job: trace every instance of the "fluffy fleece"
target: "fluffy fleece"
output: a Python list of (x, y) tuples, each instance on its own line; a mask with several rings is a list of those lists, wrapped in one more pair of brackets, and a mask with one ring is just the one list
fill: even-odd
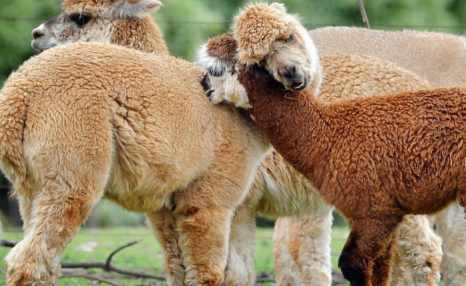
[[(115, 46), (102, 44), (79, 43), (60, 46), (46, 51), (24, 63), (8, 80), (0, 94), (0, 153), (2, 170), (13, 184), (21, 205), (25, 237), (5, 258), (7, 265), (7, 285), (56, 285), (59, 268), (59, 257), (95, 204), (103, 197), (111, 200), (130, 210), (150, 215), (163, 207), (173, 209), (185, 269), (181, 277), (171, 274), (188, 285), (217, 285), (222, 283), (227, 257), (230, 222), (234, 210), (247, 194), (255, 169), (269, 145), (246, 114), (229, 107), (215, 107), (210, 104), (199, 83), (204, 73), (193, 64), (171, 57), (153, 55)], [(178, 270), (167, 268), (167, 272)]]
[[(251, 208), (245, 213), (254, 213), (254, 209), (263, 215), (270, 217), (288, 216), (293, 215), (298, 217), (309, 212), (313, 214), (313, 218), (307, 217), (305, 223), (290, 219), (277, 222), (274, 244), (276, 248), (274, 252), (277, 277), (277, 282), (294, 284), (298, 282), (305, 284), (329, 285), (331, 281), (331, 273), (328, 249), (331, 220), (330, 210), (318, 196), (318, 191), (301, 175), (288, 165), (278, 153), (274, 152), (260, 165), (254, 184), (242, 207), (237, 208), (236, 214), (242, 213), (245, 207)], [(428, 84), (411, 73), (379, 59), (360, 55), (335, 55), (322, 57), (321, 61), (325, 72), (322, 90), (330, 94), (322, 94), (329, 100), (335, 100), (337, 96), (330, 96), (339, 91), (354, 92), (356, 96), (369, 96), (371, 89), (375, 91), (420, 88), (428, 88)], [(407, 216), (400, 227), (402, 233), (400, 241), (408, 240), (408, 252), (405, 252), (406, 263), (412, 266), (414, 275), (420, 277), (415, 281), (427, 285), (436, 285), (441, 277), (438, 272), (441, 256), (440, 241), (431, 230), (426, 217)], [(235, 63), (236, 40), (224, 36), (212, 39), (201, 48), (199, 64), (210, 72), (210, 84), (213, 89), (208, 91), (210, 98), (232, 100), (243, 105), (246, 99), (239, 99), (246, 94), (240, 91), (236, 80)], [(393, 277), (399, 281), (414, 280), (407, 277)], [(397, 271), (402, 275), (406, 271)]]

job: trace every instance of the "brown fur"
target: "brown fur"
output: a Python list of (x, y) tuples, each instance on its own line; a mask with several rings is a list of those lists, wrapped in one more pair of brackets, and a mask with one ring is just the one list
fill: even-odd
[[(352, 100), (345, 100), (332, 104), (322, 104), (309, 92), (284, 92), (282, 87), (267, 74), (257, 68), (244, 68), (240, 74), (239, 79), (247, 90), (252, 107), (250, 111), (256, 122), (278, 152), (317, 187), (325, 200), (332, 204), (347, 217), (354, 219), (354, 225), (344, 249), (339, 263), (346, 278), (355, 284), (371, 285), (371, 268), (379, 257), (385, 258), (393, 237), (393, 231), (405, 214), (433, 213), (439, 211), (458, 197), (461, 205), (466, 189), (464, 158), (466, 154), (462, 143), (465, 138), (465, 115), (466, 104), (462, 102), (466, 89), (456, 88), (419, 91)], [(375, 265), (379, 270), (386, 269), (385, 264)], [(390, 277), (377, 272), (379, 277)]]
[(57, 47), (44, 52), (26, 62), (9, 78), (0, 94), (0, 153), (2, 170), (13, 183), (21, 202), (25, 227), (25, 237), (5, 258), (8, 266), (7, 285), (56, 285), (60, 255), (92, 208), (103, 197), (115, 201), (126, 209), (151, 215), (167, 206), (175, 206), (174, 218), (179, 234), (179, 243), (186, 272), (185, 284), (190, 285), (217, 285), (222, 283), (227, 256), (230, 219), (236, 207), (246, 195), (256, 167), (269, 145), (252, 122), (241, 112), (229, 107), (212, 107), (198, 82), (204, 74), (192, 64), (175, 58), (144, 53), (111, 45), (82, 43)]

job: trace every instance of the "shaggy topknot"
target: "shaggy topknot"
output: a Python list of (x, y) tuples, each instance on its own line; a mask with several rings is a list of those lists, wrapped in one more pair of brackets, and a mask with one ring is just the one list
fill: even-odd
[(236, 15), (234, 23), (234, 37), (238, 42), (238, 62), (249, 65), (258, 62), (270, 53), (271, 44), (278, 39), (285, 41), (290, 37), (293, 24), (298, 21), (295, 17), (286, 13), (286, 9), (283, 4), (273, 3), (271, 5), (263, 4), (250, 5)]

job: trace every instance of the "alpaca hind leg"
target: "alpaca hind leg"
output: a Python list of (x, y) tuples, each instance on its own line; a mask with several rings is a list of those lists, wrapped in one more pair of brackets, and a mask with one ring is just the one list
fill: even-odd
[(162, 248), (164, 253), (164, 262), (163, 269), (167, 275), (167, 284), (170, 286), (180, 286), (184, 285), (185, 273), (185, 268), (183, 264), (183, 260), (179, 246), (179, 234), (176, 228), (176, 222), (172, 211), (164, 207), (160, 210), (151, 214), (147, 214), (148, 220), (152, 228), (154, 233)]
[(256, 257), (255, 238), (255, 232), (256, 226), (255, 222), (254, 211), (240, 214), (242, 210), (240, 209), (236, 211), (231, 227), (229, 247), (227, 264), (225, 270), (225, 279), (222, 285), (235, 286), (251, 286), (255, 285), (256, 277), (256, 273), (254, 263)]
[(284, 286), (301, 285), (301, 275), (294, 258), (290, 251), (293, 247), (290, 248), (290, 242), (292, 233), (299, 230), (299, 223), (302, 220), (297, 220), (293, 218), (281, 218), (276, 221), (273, 237), (273, 244), (274, 248), (273, 252), (274, 260), (274, 267), (276, 274), (275, 280), (277, 285)]
[(438, 285), (440, 278), (439, 270), (442, 257), (442, 251), (441, 247), (442, 241), (433, 231), (427, 217), (423, 215), (406, 215), (398, 228), (399, 230), (398, 244), (402, 251), (403, 258), (406, 264), (410, 266), (411, 270), (412, 280), (415, 285), (428, 286)]
[(387, 250), (390, 244), (393, 240), (396, 228), (401, 221), (401, 217), (383, 217), (383, 220), (369, 218), (355, 219), (349, 236), (339, 259), (339, 265), (345, 278), (353, 285), (372, 285), (371, 281), (372, 277), (372, 271), (374, 264), (374, 259)]
[(436, 215), (438, 230), (439, 233), (443, 239), (442, 250), (443, 248), (443, 256), (441, 264), (441, 268), (443, 276), (443, 285), (453, 286), (466, 285), (466, 221), (464, 213), (464, 209), (458, 202), (454, 202), (447, 208)]
[[(278, 269), (277, 274), (278, 280), (290, 285), (292, 285), (292, 280), (297, 280), (292, 274), (298, 275), (300, 285), (331, 285), (331, 265), (330, 252), (331, 230), (333, 220), (332, 209), (329, 205), (328, 211), (318, 214), (305, 217), (299, 220), (291, 218), (283, 220), (290, 226), (285, 229), (280, 228), (287, 227), (280, 222), (276, 226), (277, 237), (285, 231), (288, 233), (286, 241), (280, 243), (286, 243), (286, 250), (293, 261), (290, 265), (296, 265), (297, 273), (283, 273), (286, 268)], [(279, 248), (279, 241), (274, 239), (274, 244)], [(288, 256), (282, 254), (283, 259)], [(280, 255), (276, 255), (276, 258), (280, 259)], [(283, 262), (277, 262), (283, 265)]]
[(57, 285), (60, 255), (71, 240), (82, 223), (88, 216), (92, 208), (102, 195), (103, 189), (89, 187), (72, 187), (66, 184), (64, 185), (51, 183), (43, 187), (35, 197), (33, 205), (31, 225), (23, 240), (11, 250), (5, 259), (8, 268), (7, 275), (7, 285)]

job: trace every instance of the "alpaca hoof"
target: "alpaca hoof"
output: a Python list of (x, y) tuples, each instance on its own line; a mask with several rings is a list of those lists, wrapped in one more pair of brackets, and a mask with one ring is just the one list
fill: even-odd
[[(47, 269), (43, 263), (40, 263), (40, 259), (36, 256), (32, 255), (21, 255), (15, 246), (4, 259), (7, 266), (7, 272), (6, 276), (7, 280), (7, 286), (46, 286), (53, 286), (57, 285), (57, 271), (51, 271)], [(21, 261), (18, 261), (18, 258), (25, 258)]]
[[(194, 271), (190, 273), (187, 273), (186, 279), (185, 281), (188, 286), (200, 285), (207, 286), (218, 286), (222, 284), (224, 280), (224, 269), (217, 266), (210, 266), (202, 270), (198, 270), (198, 272)], [(195, 274), (195, 278), (193, 277)]]

